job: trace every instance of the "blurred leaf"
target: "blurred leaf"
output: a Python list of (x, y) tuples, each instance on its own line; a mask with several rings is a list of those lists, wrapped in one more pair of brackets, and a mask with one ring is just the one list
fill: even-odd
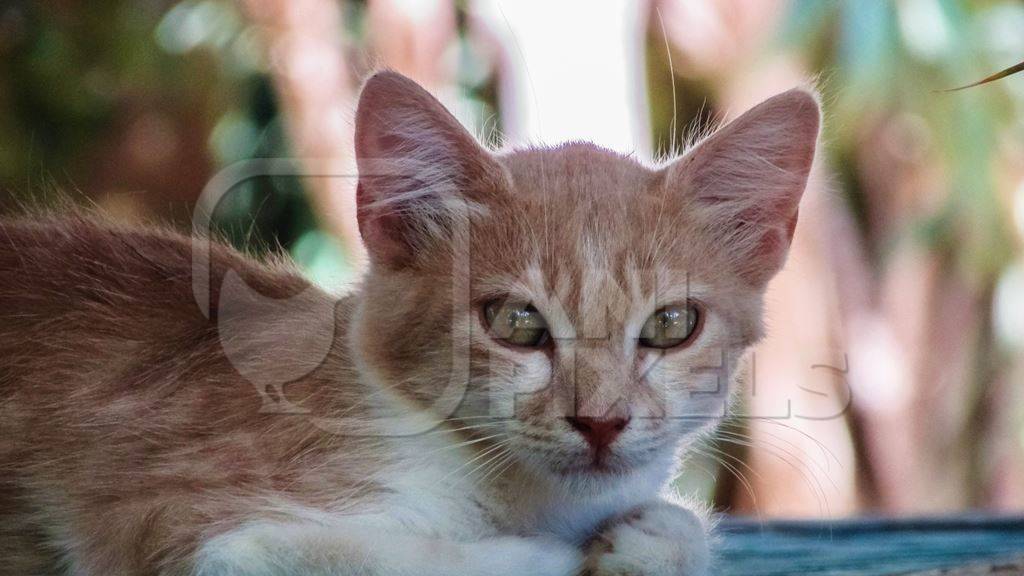
[(852, 93), (867, 97), (877, 98), (886, 96), (886, 87), (891, 84), (891, 78), (898, 56), (901, 55), (893, 5), (885, 2), (853, 2), (843, 5), (841, 20), (840, 60)]
[(294, 259), (302, 268), (306, 276), (312, 281), (329, 292), (340, 293), (356, 276), (356, 272), (345, 260), (344, 251), (337, 239), (322, 231), (315, 229), (311, 229), (300, 236), (293, 245), (290, 251)]
[(819, 33), (826, 23), (830, 22), (840, 5), (836, 0), (793, 0), (785, 16), (780, 36), (788, 43), (797, 46), (802, 47), (809, 42), (811, 38)]

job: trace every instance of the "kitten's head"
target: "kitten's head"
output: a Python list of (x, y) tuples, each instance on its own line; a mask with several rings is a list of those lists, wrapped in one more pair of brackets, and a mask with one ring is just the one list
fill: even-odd
[(659, 169), (586, 143), (494, 153), (485, 150), (436, 100), (413, 82), (395, 73), (381, 72), (366, 82), (357, 114), (356, 141), (360, 178), (358, 197), (360, 229), (372, 259), (355, 336), (364, 370), (411, 406), (435, 411), (438, 418), (455, 418), (467, 432), (499, 442), (526, 465), (557, 478), (611, 478), (669, 460), (683, 442), (724, 414), (738, 359), (761, 335), (761, 303), (765, 285), (785, 261), (818, 138), (820, 110), (813, 94), (796, 89), (766, 101)]

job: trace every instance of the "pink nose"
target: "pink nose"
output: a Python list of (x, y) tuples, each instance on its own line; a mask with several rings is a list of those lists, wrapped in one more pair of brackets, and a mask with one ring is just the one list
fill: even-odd
[(566, 417), (567, 421), (576, 431), (580, 433), (590, 446), (597, 450), (610, 446), (629, 424), (630, 419), (625, 417), (604, 418), (572, 417)]

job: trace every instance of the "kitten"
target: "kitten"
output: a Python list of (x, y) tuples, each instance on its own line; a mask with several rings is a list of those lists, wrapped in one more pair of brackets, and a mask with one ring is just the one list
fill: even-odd
[(723, 416), (742, 354), (761, 336), (761, 300), (766, 283), (783, 265), (818, 139), (819, 107), (814, 95), (797, 89), (769, 99), (660, 169), (583, 142), (498, 153), (487, 152), (428, 92), (396, 73), (382, 71), (365, 83), (356, 117), (359, 223), (372, 263), (360, 289), (338, 300), (313, 287), (285, 263), (258, 263), (222, 246), (164, 231), (125, 228), (78, 216), (0, 221), (0, 574), (263, 576), (320, 575), (696, 575), (709, 571), (708, 519), (663, 493), (688, 445)]

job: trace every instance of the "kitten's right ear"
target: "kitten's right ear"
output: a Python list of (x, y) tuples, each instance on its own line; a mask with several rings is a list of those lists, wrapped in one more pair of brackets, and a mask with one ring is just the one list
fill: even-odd
[(372, 76), (363, 87), (356, 114), (355, 145), (359, 179), (357, 195), (359, 228), (372, 261), (394, 270), (414, 264), (418, 251), (432, 249), (451, 238), (455, 227), (466, 223), (470, 212), (485, 210), (485, 202), (505, 187), (505, 171), (443, 105), (415, 82), (395, 72), (383, 71)]
[(713, 134), (663, 171), (666, 184), (693, 202), (691, 206), (698, 219), (704, 223), (730, 266), (754, 286), (762, 286), (781, 268), (785, 260), (796, 224), (799, 203), (809, 177), (816, 151), (821, 120), (820, 106), (814, 93), (801, 89), (794, 89), (766, 100)]

